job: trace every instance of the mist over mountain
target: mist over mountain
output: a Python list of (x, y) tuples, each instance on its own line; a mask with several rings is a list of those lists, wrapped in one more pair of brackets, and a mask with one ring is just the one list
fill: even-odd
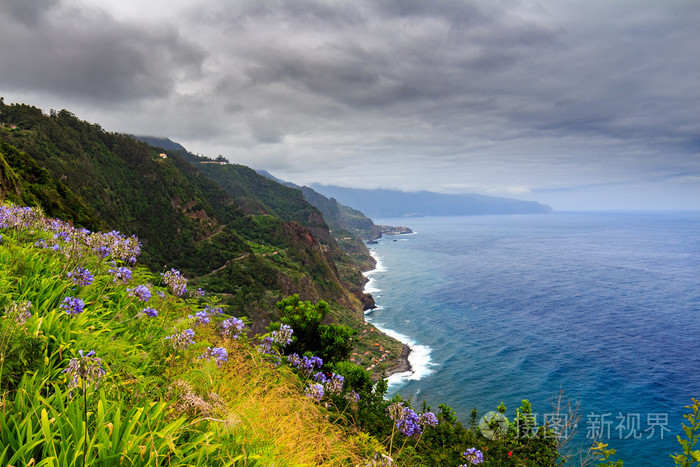
[(426, 191), (412, 192), (384, 189), (356, 189), (330, 185), (312, 184), (312, 188), (325, 196), (334, 198), (340, 203), (351, 206), (372, 218), (395, 217), (442, 216), (492, 215), (499, 214), (535, 214), (552, 212), (551, 207), (537, 202), (473, 194), (443, 194)]

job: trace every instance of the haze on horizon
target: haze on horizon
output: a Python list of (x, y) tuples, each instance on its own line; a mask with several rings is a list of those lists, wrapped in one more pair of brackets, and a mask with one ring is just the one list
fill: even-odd
[(559, 210), (700, 209), (700, 3), (695, 0), (539, 1), (496, 2), (489, 0), (360, 0), (352, 2), (309, 0), (280, 0), (275, 2), (208, 0), (121, 0), (0, 0), (0, 93), (6, 103), (23, 102), (44, 109), (68, 109), (83, 119), (101, 124), (108, 131), (167, 137), (202, 155), (224, 157), (298, 184), (324, 183), (357, 188), (384, 188), (492, 195), (539, 201)]

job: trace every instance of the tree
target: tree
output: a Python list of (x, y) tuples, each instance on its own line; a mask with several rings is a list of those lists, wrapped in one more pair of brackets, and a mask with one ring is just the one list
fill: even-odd
[(357, 332), (346, 326), (331, 324), (321, 324), (330, 310), (328, 303), (324, 301), (320, 301), (315, 304), (300, 300), (299, 295), (295, 294), (275, 304), (282, 313), (281, 323), (291, 326), (294, 331), (292, 343), (286, 349), (287, 354), (296, 353), (300, 355), (310, 353), (321, 358), (325, 363), (333, 363), (346, 360), (349, 356), (353, 346), (353, 337)]

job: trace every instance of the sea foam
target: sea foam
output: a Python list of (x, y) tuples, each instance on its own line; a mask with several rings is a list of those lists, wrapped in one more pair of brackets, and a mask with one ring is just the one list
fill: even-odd
[[(408, 346), (410, 350), (408, 360), (412, 370), (390, 375), (387, 379), (389, 385), (387, 393), (391, 394), (410, 380), (419, 380), (433, 372), (432, 367), (436, 365), (431, 359), (431, 353), (432, 349), (429, 346), (420, 344), (411, 338), (394, 330), (385, 327), (380, 323), (376, 321), (372, 315), (375, 311), (384, 310), (385, 306), (377, 305), (377, 309), (365, 311), (365, 320), (375, 326), (378, 330), (391, 337)], [(376, 294), (382, 290), (377, 285), (377, 279), (373, 276), (378, 273), (387, 272), (381, 258), (374, 250), (370, 250), (370, 254), (376, 260), (376, 265), (375, 269), (365, 272), (364, 276), (369, 279), (364, 288), (364, 292)]]

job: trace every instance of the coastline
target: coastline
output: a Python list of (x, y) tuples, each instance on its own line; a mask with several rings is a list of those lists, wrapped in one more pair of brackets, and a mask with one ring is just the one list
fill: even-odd
[[(372, 324), (381, 332), (399, 341), (402, 345), (398, 360), (395, 364), (387, 369), (385, 379), (395, 382), (404, 378), (408, 379), (415, 374), (414, 369), (409, 359), (413, 351), (409, 343), (404, 339), (399, 338), (395, 333), (379, 327), (374, 323), (367, 319), (367, 316), (372, 313), (373, 309), (365, 311), (365, 321)], [(380, 260), (372, 250), (368, 250), (375, 262), (375, 266), (373, 269), (363, 272), (365, 278), (365, 282), (363, 288), (363, 293), (371, 295), (371, 293), (379, 291), (379, 289), (369, 288), (368, 287), (372, 280), (370, 276), (374, 273), (387, 271), (383, 267)]]

